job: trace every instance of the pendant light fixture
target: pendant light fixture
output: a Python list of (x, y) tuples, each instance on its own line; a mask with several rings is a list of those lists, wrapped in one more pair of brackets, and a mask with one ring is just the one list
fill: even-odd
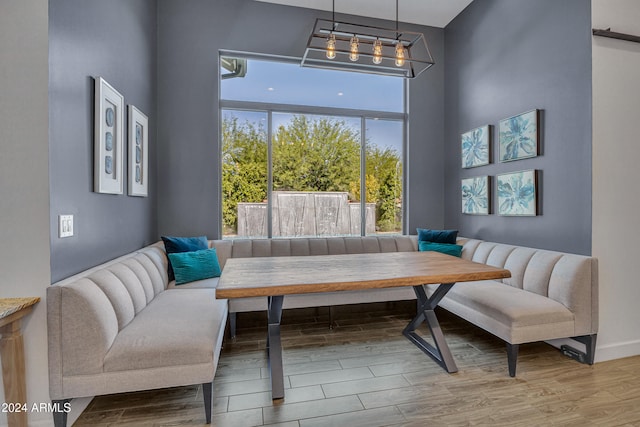
[(396, 44), (395, 53), (395, 65), (398, 67), (402, 67), (405, 63), (405, 50), (401, 42), (397, 42)]
[(326, 48), (326, 57), (329, 59), (335, 59), (336, 55), (336, 40), (335, 36), (332, 32), (327, 39)]
[(405, 53), (404, 47), (402, 43), (399, 38), (399, 17), (398, 13), (399, 9), (398, 0), (396, 0), (396, 33), (395, 56), (395, 65), (398, 67), (402, 67), (405, 62)]
[[(326, 44), (326, 55), (327, 59), (335, 59), (336, 55), (335, 48), (336, 50), (336, 39), (332, 29), (329, 34)], [(333, 2), (332, 22), (336, 23), (335, 22), (335, 0), (332, 0)]]
[(377, 65), (381, 64), (382, 62), (382, 43), (379, 38), (374, 41), (373, 46), (373, 55), (372, 62)]
[(354, 71), (413, 78), (435, 64), (423, 33), (399, 30), (399, 0), (396, 0), (396, 10), (395, 29), (390, 29), (344, 22), (335, 20), (335, 0), (332, 0), (332, 20), (316, 19), (314, 27), (308, 41), (301, 65), (309, 67)]
[(354, 62), (358, 61), (359, 59), (359, 41), (356, 35), (354, 34), (350, 41), (350, 50), (349, 59)]

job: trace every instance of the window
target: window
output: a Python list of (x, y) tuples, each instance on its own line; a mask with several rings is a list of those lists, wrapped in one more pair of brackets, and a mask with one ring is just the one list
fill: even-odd
[(222, 116), (222, 196), (223, 236), (227, 237), (237, 235), (241, 236), (264, 237), (268, 236), (266, 221), (267, 216), (266, 205), (268, 183), (267, 179), (268, 169), (268, 153), (266, 123), (267, 114), (263, 112), (224, 110)]
[(365, 172), (367, 193), (367, 202), (375, 202), (375, 232), (391, 232), (402, 233), (403, 163), (403, 128), (404, 122), (398, 120), (366, 119), (366, 134), (368, 138), (365, 150)]
[(226, 56), (221, 58), (221, 69), (222, 202), (223, 237), (279, 237), (357, 235), (402, 232), (404, 116), (403, 82), (399, 78), (343, 72), (302, 68), (298, 64)]

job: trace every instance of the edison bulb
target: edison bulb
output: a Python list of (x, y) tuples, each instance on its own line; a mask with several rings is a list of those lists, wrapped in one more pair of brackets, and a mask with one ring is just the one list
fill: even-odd
[(350, 43), (350, 50), (349, 59), (354, 62), (358, 61), (359, 57), (359, 41), (358, 39), (355, 35), (351, 38)]
[(373, 63), (376, 64), (380, 64), (382, 61), (382, 42), (378, 39), (376, 39), (373, 45)]
[(336, 56), (336, 41), (335, 36), (332, 32), (327, 40), (326, 47), (326, 57), (329, 59), (334, 59)]
[(405, 63), (405, 50), (402, 43), (398, 41), (395, 48), (395, 65), (398, 67), (402, 67)]

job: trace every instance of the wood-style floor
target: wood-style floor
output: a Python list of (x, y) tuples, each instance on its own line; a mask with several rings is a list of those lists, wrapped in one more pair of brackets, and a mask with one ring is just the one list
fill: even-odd
[[(502, 341), (444, 311), (438, 311), (442, 326), (459, 369), (456, 374), (448, 374), (400, 334), (411, 317), (415, 302), (334, 307), (335, 329), (328, 329), (328, 308), (285, 311), (282, 328), (286, 397), (283, 402), (271, 402), (265, 349), (266, 320), (262, 314), (241, 314), (236, 342), (226, 341), (215, 378), (213, 425), (238, 427), (267, 425), (293, 427), (330, 426), (412, 426), (502, 425), (507, 426), (640, 426), (640, 356), (585, 366), (562, 355), (558, 350), (544, 343), (521, 345), (516, 379), (508, 377), (505, 346)], [(200, 387), (193, 386), (97, 397), (73, 426), (147, 426), (204, 425), (204, 409)]]

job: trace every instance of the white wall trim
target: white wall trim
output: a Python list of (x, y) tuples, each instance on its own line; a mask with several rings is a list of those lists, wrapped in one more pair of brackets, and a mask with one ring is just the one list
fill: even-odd
[(599, 347), (597, 347), (595, 355), (595, 363), (634, 356), (640, 355), (640, 340), (635, 340), (631, 341), (610, 344)]

